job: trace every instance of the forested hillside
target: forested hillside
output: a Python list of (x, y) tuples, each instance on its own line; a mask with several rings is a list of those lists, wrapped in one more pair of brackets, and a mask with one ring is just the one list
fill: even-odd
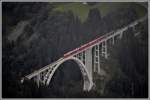
[[(81, 73), (77, 66), (74, 62), (68, 62), (63, 64), (56, 73), (52, 83), (51, 83), (49, 87), (41, 86), (39, 89), (34, 82), (28, 80), (23, 84), (20, 83), (20, 78), (27, 74), (48, 64), (60, 58), (65, 53), (104, 34), (113, 30), (116, 30), (131, 23), (132, 22), (145, 15), (146, 15), (147, 11), (144, 7), (139, 4), (133, 3), (127, 3), (124, 5), (120, 3), (104, 3), (104, 6), (100, 3), (88, 3), (86, 4), (78, 3), (26, 3), (28, 2), (17, 3), (3, 3), (2, 6), (2, 51), (2, 96), (6, 98), (15, 97), (84, 97), (147, 97), (148, 93), (148, 29), (148, 25), (147, 21), (138, 24), (136, 31), (138, 31), (142, 34), (136, 37), (133, 36), (134, 33), (132, 29), (128, 29), (127, 34), (122, 40), (121, 42), (110, 48), (111, 54), (110, 58), (108, 60), (104, 60), (103, 65), (103, 69), (107, 72), (107, 77), (103, 81), (98, 79), (96, 83), (98, 87), (90, 92), (83, 92), (82, 89), (83, 82)], [(105, 87), (103, 91), (101, 91), (101, 86)]]

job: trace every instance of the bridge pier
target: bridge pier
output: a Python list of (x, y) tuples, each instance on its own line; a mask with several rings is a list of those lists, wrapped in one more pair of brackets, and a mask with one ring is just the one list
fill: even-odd
[(83, 63), (84, 65), (85, 63), (85, 52), (84, 51), (74, 56), (77, 58), (80, 59)]
[(86, 50), (85, 53), (85, 66), (86, 66), (90, 76), (93, 81), (92, 74), (92, 48), (90, 48)]
[(121, 32), (119, 36), (120, 38), (121, 40), (122, 38), (123, 32)]
[(102, 53), (101, 52), (102, 56), (106, 58), (107, 60), (108, 56), (107, 48), (108, 50), (107, 45), (107, 41), (106, 39), (103, 43), (102, 41), (102, 49), (101, 47), (102, 51), (101, 49)]
[(39, 88), (40, 85), (40, 74), (38, 74), (35, 78), (36, 83)]
[(112, 37), (112, 45), (114, 45), (115, 41), (114, 42), (114, 37)]
[(108, 48), (107, 43), (107, 39), (105, 42), (105, 57), (107, 60), (108, 56), (108, 49), (107, 46)]
[(134, 25), (132, 28), (133, 32), (137, 31), (136, 30), (136, 27)]
[(94, 47), (95, 48), (94, 51), (94, 55), (93, 59), (94, 57), (94, 63), (93, 61), (94, 67), (94, 72), (98, 72), (99, 75), (100, 73), (100, 55), (99, 44)]

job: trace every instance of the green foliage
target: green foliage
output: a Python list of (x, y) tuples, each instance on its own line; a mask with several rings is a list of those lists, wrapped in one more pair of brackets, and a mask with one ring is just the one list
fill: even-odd
[(97, 3), (93, 5), (84, 4), (80, 3), (55, 3), (55, 6), (54, 11), (66, 12), (71, 11), (72, 11), (74, 15), (79, 17), (82, 22), (83, 22), (88, 18), (88, 14), (91, 9), (95, 8), (99, 9), (99, 10), (101, 13), (102, 17), (106, 16), (108, 14), (113, 11), (118, 10), (116, 9), (127, 8), (130, 6), (134, 6), (132, 7), (135, 8), (137, 13), (138, 13), (139, 18), (143, 16), (146, 12), (145, 8), (139, 5), (139, 4), (123, 3), (119, 2), (115, 3), (111, 2), (107, 3), (109, 2), (100, 2), (102, 3)]

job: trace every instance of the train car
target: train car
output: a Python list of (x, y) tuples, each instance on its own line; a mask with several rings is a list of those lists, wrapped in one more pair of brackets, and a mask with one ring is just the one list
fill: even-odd
[(100, 41), (104, 38), (106, 37), (104, 36), (102, 36), (92, 41), (81, 46), (80, 47), (68, 52), (63, 55), (63, 58), (66, 58), (79, 52), (80, 51), (81, 51), (95, 44)]

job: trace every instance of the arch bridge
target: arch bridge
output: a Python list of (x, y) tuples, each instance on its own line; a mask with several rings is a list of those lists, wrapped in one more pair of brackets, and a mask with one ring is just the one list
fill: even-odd
[[(106, 59), (109, 57), (108, 46), (113, 45), (119, 40), (120, 40), (125, 32), (126, 30), (127, 32), (128, 28), (133, 28), (131, 29), (135, 30), (135, 28), (138, 23), (143, 21), (147, 19), (147, 15), (143, 17), (124, 27), (115, 31), (112, 31), (98, 38), (75, 49), (64, 54), (63, 57), (62, 57), (56, 61), (40, 69), (35, 71), (32, 73), (28, 75), (27, 75), (21, 79), (21, 82), (23, 82), (25, 78), (29, 79), (33, 79), (37, 84), (39, 87), (40, 83), (42, 83), (48, 86), (55, 72), (60, 66), (60, 65), (66, 61), (71, 60), (75, 61), (78, 65), (81, 71), (83, 77), (84, 83), (83, 90), (85, 91), (89, 91), (92, 89), (93, 85), (93, 72), (100, 74), (101, 67), (101, 63), (100, 62), (102, 57)], [(136, 36), (140, 33), (136, 31), (134, 35)]]

